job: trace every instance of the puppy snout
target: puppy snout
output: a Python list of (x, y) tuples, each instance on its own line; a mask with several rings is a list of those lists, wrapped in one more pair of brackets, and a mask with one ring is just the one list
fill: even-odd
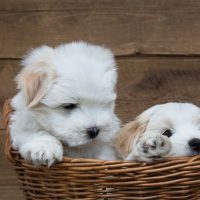
[(88, 136), (92, 139), (96, 137), (98, 136), (96, 135), (98, 135), (100, 130), (96, 127), (92, 127), (87, 129)]
[(194, 138), (190, 140), (189, 143), (190, 148), (195, 151), (200, 152), (200, 139), (196, 138)]

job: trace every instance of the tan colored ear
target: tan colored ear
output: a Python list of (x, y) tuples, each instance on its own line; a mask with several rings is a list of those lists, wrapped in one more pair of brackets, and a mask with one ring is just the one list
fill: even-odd
[(146, 130), (147, 125), (152, 116), (159, 110), (162, 105), (163, 104), (158, 104), (146, 110), (141, 114), (137, 117), (135, 121), (129, 123), (122, 128), (117, 136), (116, 147), (122, 157), (125, 158), (132, 152), (133, 145), (135, 145), (140, 137)]
[(21, 72), (20, 72), (16, 78), (16, 81), (18, 85), (18, 89), (20, 89), (24, 95), (25, 100), (26, 98), (26, 103), (29, 108), (37, 105), (47, 92), (47, 91), (51, 85), (53, 79), (55, 79), (56, 75), (54, 67), (52, 65), (52, 60), (54, 56), (54, 49), (47, 46), (41, 46), (41, 47), (34, 49), (23, 59), (22, 64), (24, 67)]
[(132, 150), (134, 143), (136, 143), (141, 135), (145, 132), (147, 124), (147, 122), (143, 122), (143, 123), (138, 119), (137, 119), (134, 121), (129, 123), (122, 128), (119, 133), (117, 139), (116, 143), (116, 147), (119, 153), (122, 158), (126, 158)]
[(51, 82), (52, 76), (50, 72), (48, 72), (48, 70), (50, 71), (47, 66), (39, 66), (38, 64), (38, 67), (44, 68), (48, 68), (44, 70), (34, 70), (37, 69), (32, 67), (22, 70), (22, 72), (18, 75), (17, 80), (19, 88), (22, 90), (25, 96), (27, 105), (29, 108), (37, 105), (39, 101), (43, 98), (46, 93), (47, 92)]

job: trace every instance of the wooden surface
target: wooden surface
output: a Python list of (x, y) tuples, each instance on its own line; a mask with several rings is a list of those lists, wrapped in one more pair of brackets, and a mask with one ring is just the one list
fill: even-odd
[(103, 44), (112, 48), (116, 55), (131, 55), (140, 53), (145, 54), (173, 54), (178, 55), (182, 54), (187, 55), (200, 54), (200, 25), (199, 21), (200, 13), (200, 0), (139, 0), (100, 0), (96, 1), (92, 0), (74, 0), (60, 1), (54, 0), (46, 1), (5, 0), (1, 0), (0, 7), (0, 28), (0, 38), (1, 42), (0, 49), (0, 58), (20, 58), (29, 48), (44, 44), (56, 45), (64, 41), (67, 42), (73, 40), (86, 40), (98, 44)]
[[(1, 111), (4, 99), (16, 93), (16, 87), (13, 81), (15, 76), (20, 69), (20, 60), (27, 50), (33, 47), (44, 44), (53, 45), (74, 40), (85, 40), (98, 44), (102, 44), (112, 49), (116, 56), (119, 67), (118, 99), (116, 109), (119, 116), (123, 122), (129, 121), (145, 109), (155, 104), (171, 101), (176, 101), (193, 102), (200, 106), (200, 0), (194, 0), (97, 0), (42, 0), (0, 0), (0, 94), (0, 107)], [(12, 167), (3, 156), (4, 128), (1, 119), (0, 122), (0, 199), (3, 200), (18, 200), (23, 198), (18, 186)], [(0, 119), (3, 115), (0, 111)]]

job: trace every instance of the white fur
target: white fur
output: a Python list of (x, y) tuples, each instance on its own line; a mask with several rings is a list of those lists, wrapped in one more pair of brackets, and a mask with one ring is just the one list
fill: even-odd
[[(15, 110), (10, 128), (13, 148), (18, 149), (24, 159), (31, 161), (35, 164), (46, 164), (51, 165), (56, 161), (62, 161), (63, 155), (75, 157), (84, 157), (102, 159), (115, 159), (115, 153), (110, 144), (119, 127), (119, 121), (114, 112), (116, 95), (115, 91), (115, 87), (117, 79), (116, 64), (112, 53), (108, 49), (83, 42), (73, 42), (75, 43), (64, 44), (54, 48), (45, 46), (32, 50), (29, 54), (23, 61), (23, 68), (17, 78), (17, 82), (19, 90), (18, 94), (12, 99), (12, 105)], [(46, 78), (35, 85), (41, 90), (35, 96), (31, 95), (26, 90), (30, 88), (35, 84), (34, 80), (30, 83), (23, 83), (27, 75), (33, 73), (41, 75)], [(100, 129), (99, 135), (94, 139), (89, 138), (86, 130), (94, 125)], [(79, 106), (71, 111), (63, 109), (62, 105), (67, 103), (74, 103)], [(36, 89), (32, 88), (34, 93)]]
[[(162, 159), (166, 157), (189, 156), (199, 154), (190, 148), (189, 143), (190, 140), (195, 138), (200, 139), (200, 108), (192, 104), (188, 103), (167, 103), (154, 106), (143, 112), (136, 120), (141, 124), (147, 123), (143, 133), (139, 133), (140, 137), (135, 137), (132, 143), (132, 149), (128, 156), (124, 159), (131, 160), (150, 161), (158, 159)], [(168, 129), (172, 130), (172, 136), (168, 137), (162, 134)]]

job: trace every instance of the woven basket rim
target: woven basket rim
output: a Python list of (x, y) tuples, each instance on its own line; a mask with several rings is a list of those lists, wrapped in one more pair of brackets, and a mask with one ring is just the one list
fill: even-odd
[[(199, 161), (200, 159), (200, 155), (197, 155), (193, 156), (173, 157), (166, 158), (163, 160), (159, 160), (152, 162), (129, 161), (125, 160), (101, 160), (90, 158), (76, 158), (64, 156), (62, 161), (55, 164), (53, 165), (56, 166), (62, 165), (63, 162), (78, 163), (99, 163), (100, 165), (109, 164), (122, 163), (126, 164), (130, 163), (137, 163), (143, 166), (155, 165), (168, 162), (174, 162), (185, 161), (186, 163), (190, 163), (195, 161)], [(5, 142), (4, 151), (5, 154), (7, 159), (11, 162), (15, 162), (14, 156), (15, 157), (16, 155), (20, 156), (19, 152), (16, 150), (12, 149), (11, 142), (9, 126), (10, 122), (10, 116), (14, 111), (11, 106), (11, 98), (7, 98), (4, 103), (3, 108), (3, 119), (6, 131), (6, 138)], [(36, 167), (28, 163), (26, 164), (30, 167), (31, 166)], [(42, 167), (44, 166), (39, 166)]]

